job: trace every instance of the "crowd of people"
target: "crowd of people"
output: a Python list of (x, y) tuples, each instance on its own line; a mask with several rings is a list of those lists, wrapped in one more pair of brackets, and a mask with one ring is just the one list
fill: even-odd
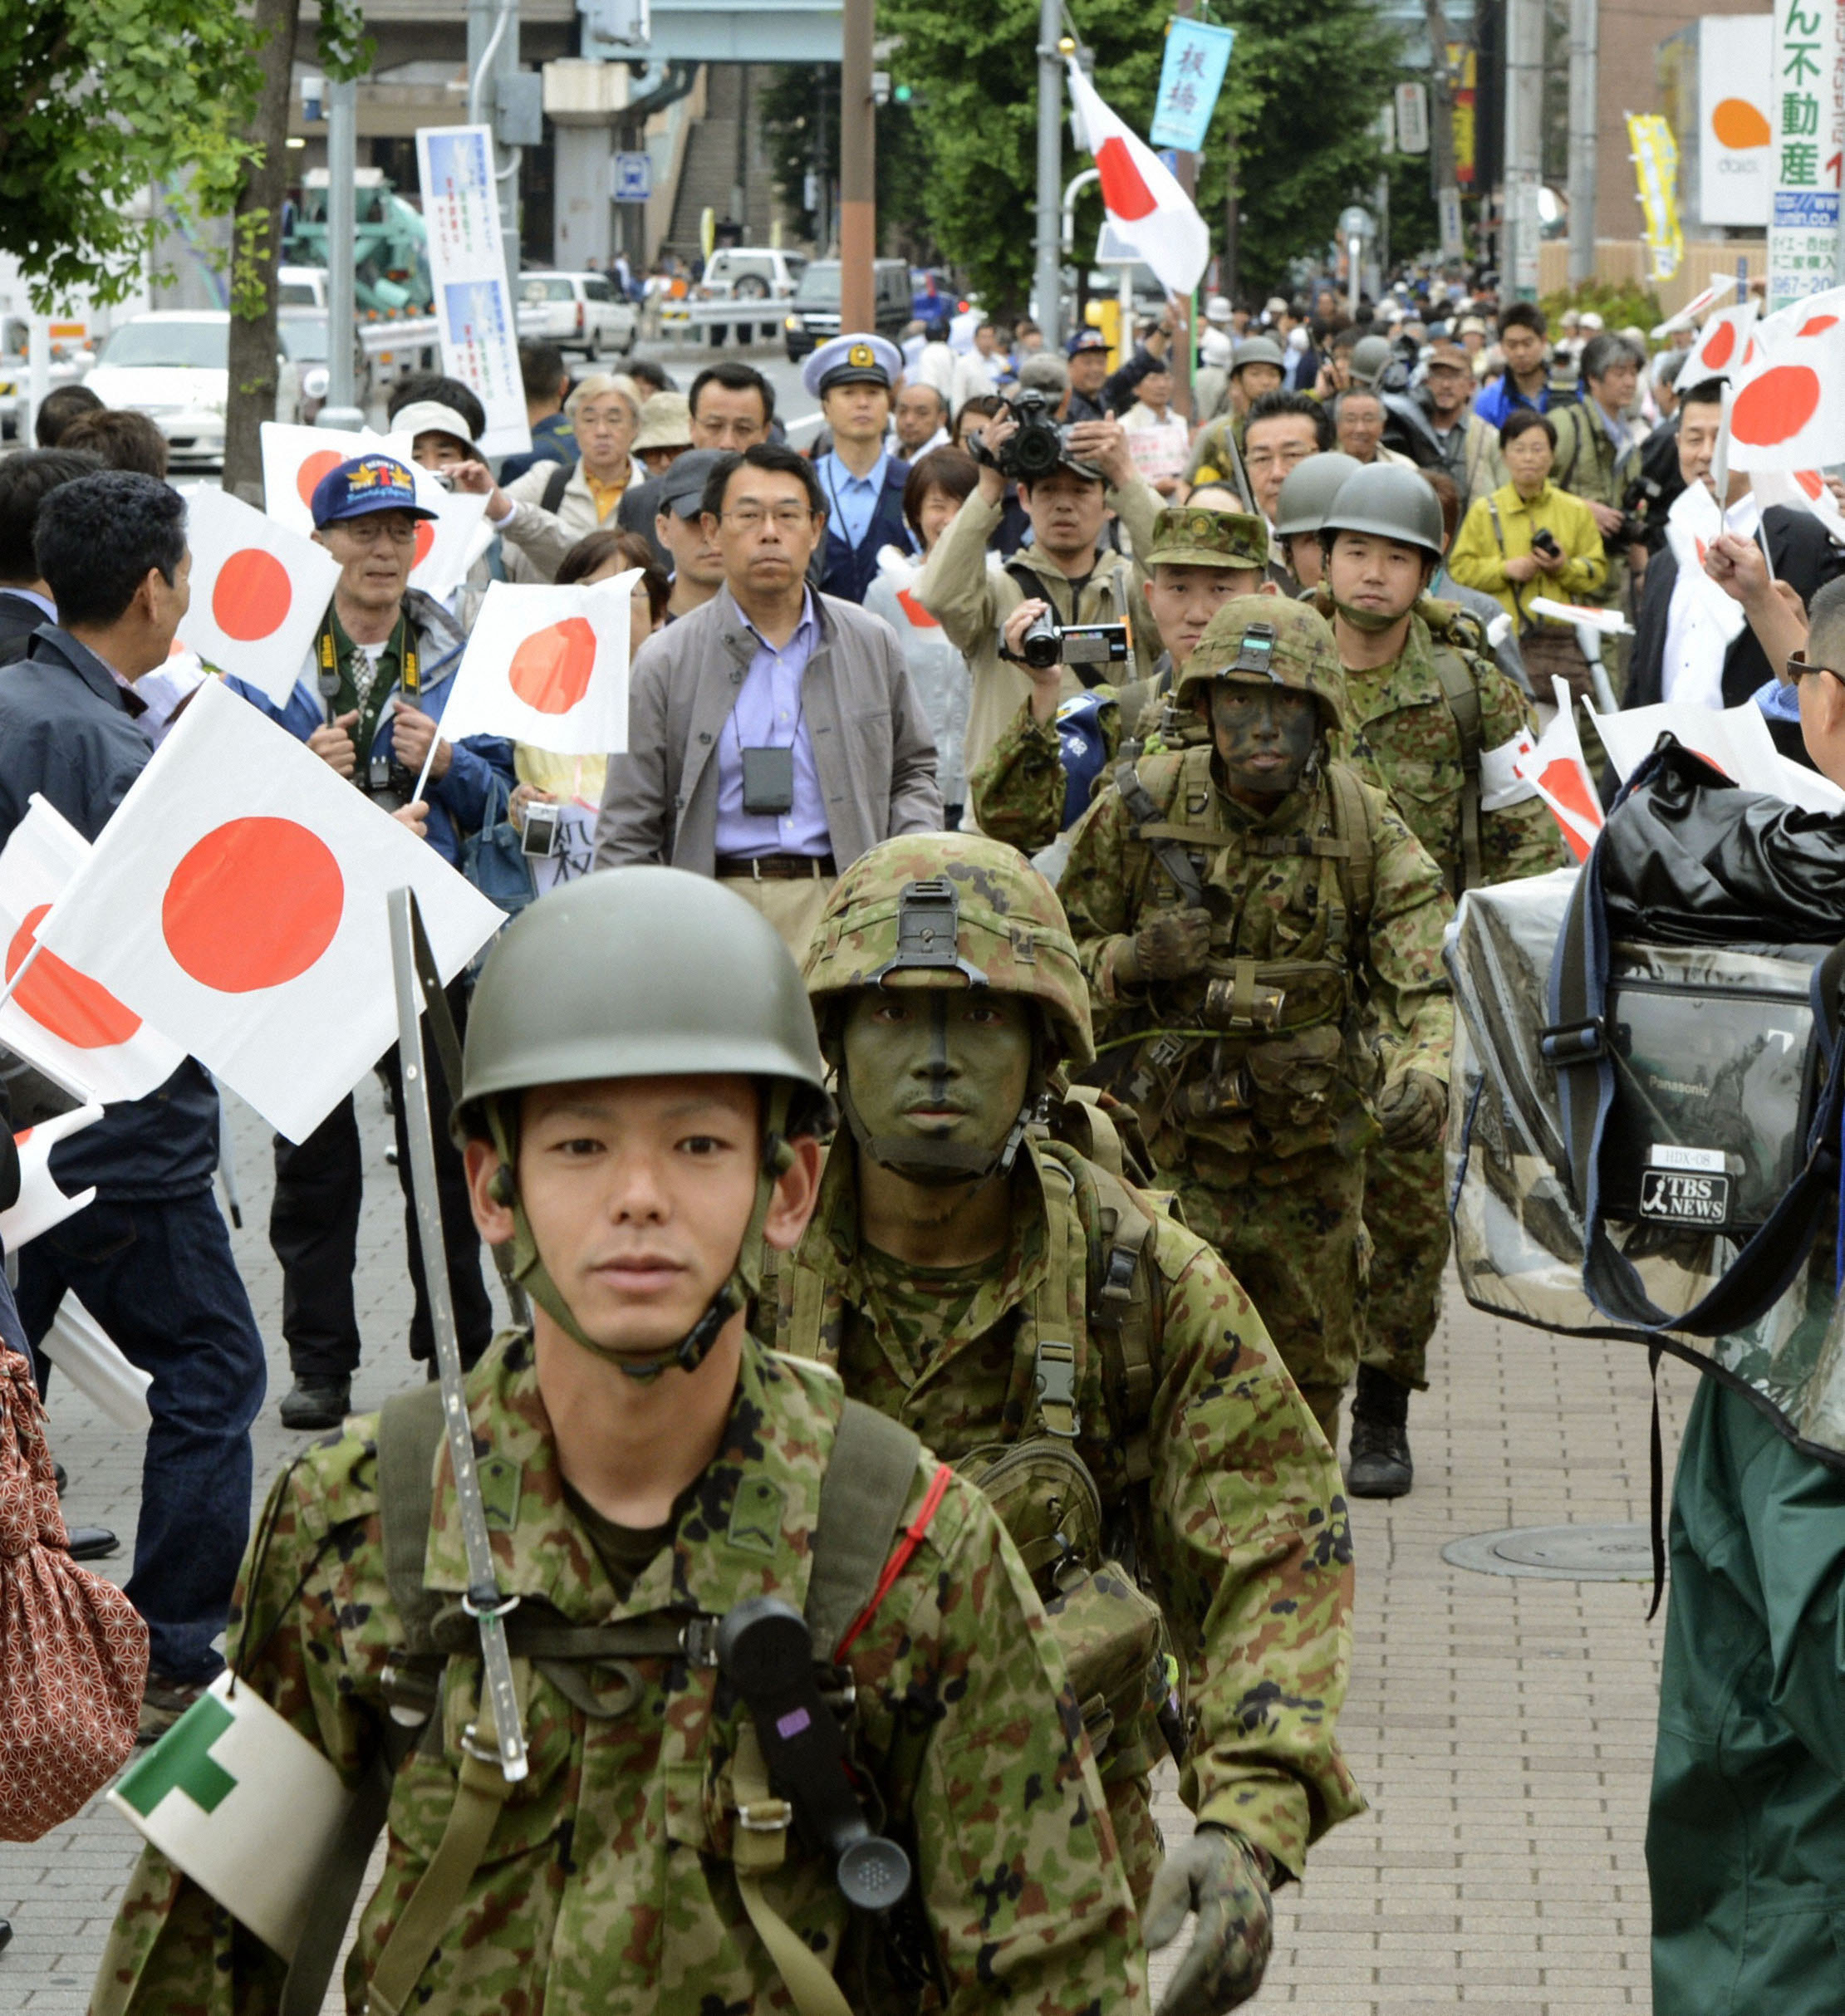
[[(503, 1580), (532, 1775), (501, 1783), (466, 1616), (483, 1598), (456, 1537), (469, 1514), (433, 1412), (351, 1423), (363, 1156), (350, 1097), (302, 1142), (277, 1138), (269, 1239), (282, 1273), (289, 1429), (325, 1431), (277, 1484), (245, 1566), (263, 1345), (211, 1192), (220, 1107), (196, 1062), (58, 1150), (58, 1180), (96, 1200), (20, 1255), (0, 1334), (34, 1348), (71, 1292), (155, 1384), (130, 1594), (152, 1636), (143, 1739), (173, 1727), (230, 1660), (354, 1785), (385, 1766), (391, 1847), (347, 1979), (377, 2009), (749, 2005), (783, 1989), (803, 2016), (914, 2005), (1131, 2009), (1145, 1999), (1145, 1954), (1197, 1920), (1167, 2011), (1229, 2009), (1261, 1984), (1273, 1891), (1363, 1798), (1337, 1745), (1355, 1582), (1347, 1499), (1411, 1491), (1411, 1400), (1426, 1387), (1450, 1239), (1442, 1150), (1454, 1033), (1442, 938), (1465, 892), (1567, 865), (1559, 825), (1511, 761), (1568, 699), (1760, 705), (1781, 747), (1807, 758), (1780, 667), (1845, 555), (1814, 514), (1757, 503), (1732, 471), (1700, 577), (1666, 541), (1673, 498), (1713, 479), (1724, 391), (1595, 319), (1415, 282), (1350, 320), (1333, 295), (1151, 319), (1115, 351), (1087, 325), (1053, 351), (1032, 321), (840, 335), (805, 363), (822, 432), (791, 446), (768, 378), (742, 359), (707, 365), (683, 392), (654, 364), (572, 380), (549, 344), (521, 346), (532, 451), (495, 467), (471, 390), (435, 375), (395, 389), (383, 449), (340, 464), (313, 491), (314, 536), (341, 569), (325, 623), (287, 701), (231, 684), (461, 872), (483, 878), (489, 836), (547, 835), (488, 888), (514, 919), (448, 1000), (466, 1053), (435, 1166), (449, 1288)], [(0, 462), (0, 846), (38, 792), (95, 839), (174, 718), (158, 688), (187, 599), (185, 514), (154, 424), (67, 387), (41, 408), (37, 447)], [(588, 583), (634, 572), (627, 747), (593, 758), (441, 730), (444, 703), (490, 581)], [(916, 1865), (905, 1904), (873, 1916), (830, 1879), (814, 1787), (773, 1743), (724, 1629), (772, 1597), (812, 1627), (815, 1671), (854, 1698), (846, 1793)], [(153, 1847), (125, 1899), (93, 2004), (100, 2012), (307, 2008), (286, 1965)], [(484, 500), (488, 547), (444, 601), (409, 587), (420, 507), (409, 462)], [(396, 1121), (415, 1360), (434, 1351), (396, 1052), (379, 1061)], [(1170, 1754), (1197, 1831), (1163, 1853), (1149, 1778)], [(530, 1310), (497, 1342), (483, 1243)], [(1569, 606), (1629, 619), (1618, 646)]]

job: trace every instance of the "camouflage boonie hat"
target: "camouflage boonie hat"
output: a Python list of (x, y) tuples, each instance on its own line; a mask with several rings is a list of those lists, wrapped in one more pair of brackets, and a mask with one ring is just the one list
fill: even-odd
[(1161, 509), (1156, 516), (1151, 539), (1144, 558), (1148, 569), (1158, 564), (1207, 567), (1260, 571), (1268, 562), (1267, 530), (1260, 517), (1250, 513), (1181, 506)]
[(1277, 686), (1311, 694), (1318, 705), (1322, 725), (1330, 731), (1343, 728), (1347, 709), (1345, 677), (1330, 625), (1312, 606), (1280, 596), (1238, 596), (1222, 604), (1210, 620), (1176, 684), (1175, 704), (1185, 708), (1202, 688), (1219, 681)]
[(1014, 848), (978, 835), (948, 831), (894, 837), (860, 856), (837, 880), (807, 950), (802, 972), (827, 1051), (837, 1060), (839, 1019), (827, 1011), (846, 995), (871, 987), (984, 986), (1034, 1000), (1040, 1011), (1053, 1056), (1080, 1067), (1094, 1058), (1088, 990), (1062, 905), (1050, 884)]

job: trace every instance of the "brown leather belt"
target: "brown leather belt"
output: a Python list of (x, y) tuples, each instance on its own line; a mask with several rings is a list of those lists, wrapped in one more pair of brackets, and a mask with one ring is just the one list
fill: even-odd
[(715, 865), (718, 879), (797, 880), (832, 878), (837, 872), (834, 859), (830, 854), (817, 857), (785, 853), (773, 853), (752, 857), (737, 856), (719, 857)]

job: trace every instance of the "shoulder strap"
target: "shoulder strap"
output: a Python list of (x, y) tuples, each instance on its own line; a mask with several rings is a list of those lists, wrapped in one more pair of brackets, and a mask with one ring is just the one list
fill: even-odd
[(844, 1405), (822, 1487), (805, 1614), (817, 1654), (830, 1655), (876, 1596), (915, 1482), (922, 1445), (914, 1432), (871, 1407), (848, 1398)]
[(1357, 773), (1344, 763), (1334, 763), (1327, 765), (1327, 778), (1332, 794), (1335, 837), (1345, 843), (1345, 852), (1337, 857), (1339, 875), (1356, 934), (1367, 929), (1374, 892), (1376, 843), (1370, 806)]
[(1075, 1182), (1079, 1214), (1089, 1235), (1087, 1309), (1088, 1325), (1101, 1350), (1111, 1411), (1111, 1430), (1121, 1440), (1129, 1482), (1139, 1484), (1151, 1475), (1149, 1427), (1156, 1378), (1156, 1356), (1163, 1307), (1150, 1246), (1156, 1224), (1145, 1205), (1116, 1174), (1087, 1156), (1060, 1157)]
[(430, 1629), (444, 1599), (423, 1586), (432, 1509), (434, 1463), (444, 1432), (440, 1385), (430, 1382), (387, 1399), (380, 1414), (377, 1434), (378, 1486), (385, 1571), (393, 1603), (405, 1629), (406, 1650), (415, 1655), (435, 1651)]
[(540, 501), (541, 508), (549, 513), (556, 514), (575, 469), (576, 464), (566, 463), (557, 464), (547, 477)]
[(1460, 738), (1464, 777), (1461, 800), (1461, 878), (1456, 897), (1465, 889), (1480, 886), (1483, 878), (1479, 826), (1481, 812), (1480, 768), (1483, 743), (1482, 704), (1477, 680), (1466, 660), (1451, 647), (1437, 647), (1433, 655), (1433, 665)]
[[(1147, 837), (1141, 830), (1159, 823), (1180, 787), (1183, 757), (1178, 760), (1143, 759), (1140, 765), (1126, 760), (1118, 765), (1113, 778), (1119, 795), (1135, 822), (1136, 832), (1175, 885), (1188, 905), (1195, 909), (1205, 906), (1202, 876), (1186, 850), (1175, 839)], [(1147, 787), (1151, 781), (1164, 786), (1166, 804), (1159, 804)]]

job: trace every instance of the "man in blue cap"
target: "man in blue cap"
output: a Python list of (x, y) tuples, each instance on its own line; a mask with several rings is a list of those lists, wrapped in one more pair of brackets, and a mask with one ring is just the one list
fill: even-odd
[[(229, 684), (387, 811), (407, 807), (427, 758), (426, 839), (453, 866), (459, 866), (463, 836), (492, 822), (513, 783), (511, 744), (493, 737), (446, 742), (437, 727), (467, 641), (459, 622), (439, 601), (406, 584), (415, 560), (418, 523), (434, 516), (417, 502), (413, 471), (389, 455), (374, 453), (343, 461), (321, 480), (310, 500), (316, 540), (341, 564), (331, 603), (295, 689), (279, 708), (242, 680)], [(352, 1288), (364, 1163), (353, 1102), (348, 1097), (300, 1145), (277, 1137), (270, 1241), (285, 1276), (282, 1323), (295, 1382), (279, 1410), (285, 1426), (299, 1429), (337, 1427), (347, 1411), (361, 1346)], [(471, 1363), (490, 1340), (493, 1320), (459, 1155), (438, 1130), (437, 1169), (451, 1288), (464, 1360)], [(434, 1351), (414, 1215), (406, 1209), (408, 1259), (416, 1299), (409, 1337), (412, 1357), (428, 1360)], [(399, 1062), (395, 1047), (381, 1062), (393, 1088), (400, 1180), (410, 1181)], [(450, 989), (451, 1008), (464, 1017), (460, 983)]]
[(803, 385), (819, 401), (832, 439), (832, 450), (814, 463), (827, 504), (827, 536), (820, 587), (829, 595), (861, 605), (877, 569), (877, 554), (887, 544), (909, 554), (916, 549), (901, 507), (909, 466), (891, 455), (886, 444), (895, 381), (900, 374), (902, 358), (895, 344), (876, 335), (842, 335), (816, 349), (803, 366)]
[(1106, 420), (1110, 416), (1103, 400), (1102, 388), (1107, 377), (1108, 345), (1099, 330), (1086, 326), (1075, 331), (1066, 343), (1071, 389), (1063, 418), (1067, 423)]

